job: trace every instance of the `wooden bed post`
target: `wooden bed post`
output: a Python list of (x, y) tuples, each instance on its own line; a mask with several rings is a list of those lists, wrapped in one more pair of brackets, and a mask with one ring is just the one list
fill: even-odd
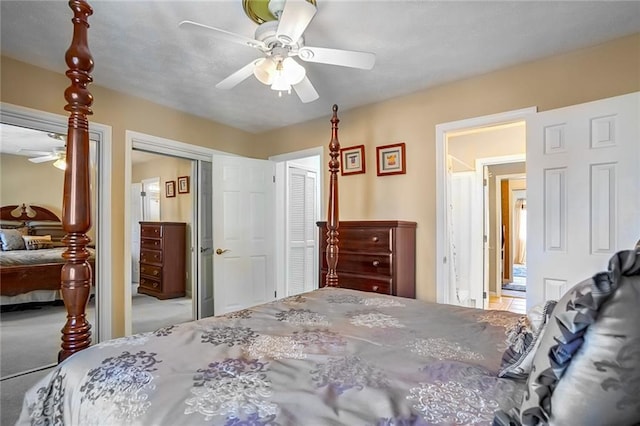
[(65, 55), (66, 63), (69, 68), (66, 74), (72, 83), (65, 91), (66, 106), (65, 110), (70, 112), (66, 145), (66, 157), (67, 167), (65, 173), (63, 203), (63, 228), (67, 234), (62, 241), (68, 246), (63, 256), (66, 261), (61, 273), (61, 292), (67, 312), (67, 321), (62, 330), (62, 348), (58, 356), (59, 363), (71, 355), (89, 346), (91, 342), (91, 326), (87, 320), (85, 311), (90, 295), (92, 270), (87, 260), (91, 256), (86, 247), (90, 240), (86, 235), (91, 225), (90, 185), (89, 180), (89, 125), (87, 116), (92, 114), (91, 106), (93, 98), (87, 87), (92, 81), (91, 73), (94, 64), (87, 42), (88, 17), (94, 12), (85, 0), (70, 0), (69, 5), (75, 15), (72, 20), (74, 29), (71, 44)]
[(326, 287), (339, 287), (338, 276), (336, 271), (339, 251), (338, 244), (339, 209), (338, 184), (338, 172), (340, 167), (339, 156), (340, 146), (338, 138), (338, 126), (339, 120), (337, 116), (338, 106), (333, 104), (333, 115), (331, 119), (332, 127), (332, 137), (329, 145), (330, 157), (329, 165), (330, 179), (328, 208), (327, 225), (327, 250), (326, 255), (328, 267), (328, 272), (326, 278)]

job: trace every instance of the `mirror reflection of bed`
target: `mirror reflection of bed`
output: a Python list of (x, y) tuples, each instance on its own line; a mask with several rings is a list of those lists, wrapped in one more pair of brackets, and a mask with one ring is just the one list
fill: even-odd
[[(0, 251), (0, 300), (1, 310), (0, 333), (1, 361), (0, 376), (4, 379), (57, 363), (56, 352), (60, 345), (60, 326), (66, 315), (59, 292), (63, 245), (61, 239), (65, 234), (62, 228), (61, 218), (65, 157), (59, 154), (66, 144), (64, 134), (46, 129), (34, 129), (1, 123), (0, 128), (0, 138), (2, 142), (0, 150), (0, 225), (3, 242), (13, 236), (12, 242)], [(95, 142), (90, 141), (90, 180), (95, 183)], [(90, 300), (87, 312), (90, 321), (95, 322), (95, 294)], [(96, 241), (95, 229), (96, 219), (94, 214), (94, 227), (88, 232), (92, 241)], [(95, 265), (93, 257), (90, 264)]]
[[(61, 302), (59, 290), (61, 270), (64, 262), (62, 255), (65, 249), (62, 239), (64, 233), (58, 214), (42, 206), (21, 204), (0, 207), (0, 239), (2, 243), (0, 254), (0, 300), (2, 307), (2, 320), (0, 329), (1, 341), (2, 370), (1, 374), (3, 378), (53, 363), (56, 359), (50, 351), (58, 346), (57, 327), (51, 327), (65, 317), (65, 310)], [(94, 306), (92, 302), (88, 308), (90, 318), (94, 316)], [(91, 253), (90, 264), (95, 265), (94, 249), (90, 249)]]

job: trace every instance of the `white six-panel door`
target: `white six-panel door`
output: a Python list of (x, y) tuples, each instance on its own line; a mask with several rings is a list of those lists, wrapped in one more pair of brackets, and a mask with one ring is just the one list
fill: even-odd
[(528, 208), (527, 249), (528, 281), (527, 307), (532, 306), (546, 300), (559, 298), (576, 283), (606, 269), (609, 258), (617, 251), (632, 248), (640, 237), (640, 93), (636, 93), (534, 114), (527, 121), (527, 200)]
[(275, 165), (270, 161), (226, 156), (214, 156), (213, 167), (213, 193), (214, 283), (214, 308), (217, 315), (248, 307), (275, 299), (274, 243), (274, 218), (275, 210), (274, 181)]

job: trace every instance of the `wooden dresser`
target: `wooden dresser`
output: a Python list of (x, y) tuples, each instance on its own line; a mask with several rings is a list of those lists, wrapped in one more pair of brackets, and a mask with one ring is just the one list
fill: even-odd
[[(339, 246), (337, 271), (340, 287), (381, 293), (411, 298), (415, 298), (415, 265), (416, 223), (400, 221), (344, 221), (339, 223)], [(327, 270), (326, 251), (327, 244), (326, 222), (317, 222), (319, 230), (319, 242), (320, 288), (325, 285)]]
[(138, 292), (162, 299), (181, 297), (185, 296), (186, 271), (185, 267), (186, 249), (186, 224), (174, 222), (140, 222), (141, 229), (140, 240), (140, 280)]

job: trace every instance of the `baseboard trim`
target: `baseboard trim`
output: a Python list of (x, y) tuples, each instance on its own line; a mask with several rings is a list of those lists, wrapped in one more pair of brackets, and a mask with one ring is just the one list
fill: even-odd
[(42, 366), (16, 373), (0, 378), (0, 382), (3, 381), (16, 378), (36, 372), (42, 371), (48, 369), (55, 367), (58, 363), (54, 363), (43, 366)]

